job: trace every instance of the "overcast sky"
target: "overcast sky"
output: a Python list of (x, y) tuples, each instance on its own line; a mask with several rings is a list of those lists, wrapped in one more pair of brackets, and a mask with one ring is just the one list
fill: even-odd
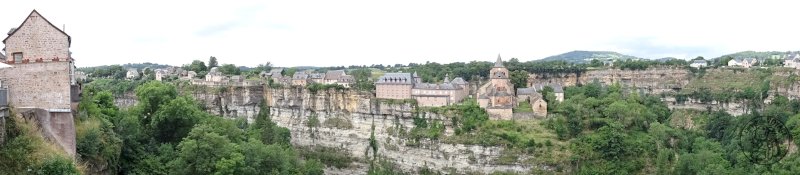
[(498, 53), (505, 58), (517, 57), (522, 61), (533, 60), (574, 50), (608, 50), (645, 58), (677, 57), (686, 58), (701, 56), (709, 58), (744, 50), (767, 51), (800, 50), (800, 3), (796, 1), (717, 1), (701, 2), (697, 0), (641, 1), (472, 1), (461, 0), (445, 1), (422, 0), (384, 1), (374, 0), (352, 1), (347, 0), (291, 1), (170, 1), (166, 0), (106, 1), (30, 1), (4, 1), (0, 13), (0, 27), (3, 31), (18, 26), (34, 8), (56, 26), (66, 26), (66, 33), (72, 36), (72, 51), (78, 67), (137, 62), (150, 62), (174, 65), (186, 64), (197, 58), (206, 62), (209, 56), (215, 56), (223, 63), (250, 66), (270, 62), (278, 66), (322, 66), (388, 64), (416, 62), (493, 61)]

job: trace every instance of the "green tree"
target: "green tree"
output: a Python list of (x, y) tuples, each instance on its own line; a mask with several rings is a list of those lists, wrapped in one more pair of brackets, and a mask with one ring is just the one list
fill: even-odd
[(152, 121), (148, 124), (148, 128), (152, 131), (157, 141), (166, 142), (177, 143), (191, 131), (194, 125), (200, 122), (205, 116), (205, 115), (198, 106), (191, 98), (185, 96), (181, 96), (162, 105), (153, 117)]
[(510, 74), (510, 79), (515, 88), (523, 88), (527, 87), (527, 81), (529, 76), (527, 72), (522, 70), (515, 70), (517, 71), (512, 71)]
[(208, 67), (209, 69), (215, 67), (219, 66), (218, 65), (218, 62), (216, 57), (212, 56), (209, 59), (208, 63)]
[(187, 65), (184, 65), (184, 69), (190, 71), (194, 71), (198, 73), (201, 72), (206, 72), (209, 70), (205, 63), (199, 60), (194, 60), (191, 64)]
[(159, 81), (151, 81), (136, 88), (135, 92), (138, 99), (137, 109), (140, 110), (141, 114), (145, 116), (144, 118), (145, 123), (149, 123), (149, 118), (147, 117), (154, 115), (159, 108), (161, 104), (164, 104), (176, 98), (177, 96), (177, 92), (175, 87), (171, 85), (162, 83)]
[(241, 70), (233, 64), (223, 64), (219, 69), (219, 71), (226, 75), (239, 75), (241, 74)]

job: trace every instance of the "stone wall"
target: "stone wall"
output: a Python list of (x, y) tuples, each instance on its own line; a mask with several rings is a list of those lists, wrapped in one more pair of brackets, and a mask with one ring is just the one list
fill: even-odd
[(40, 108), (50, 110), (55, 109), (69, 111), (71, 101), (70, 80), (70, 62), (45, 62), (43, 63), (13, 64), (11, 68), (0, 69), (0, 80), (4, 86), (9, 88), (9, 105), (19, 108)]
[(74, 157), (76, 154), (76, 136), (73, 116), (71, 112), (48, 112), (47, 110), (36, 108), (14, 108), (19, 111), (18, 114), (27, 120), (31, 120), (36, 121), (44, 138), (45, 138), (59, 146), (69, 155)]
[(54, 58), (65, 59), (70, 58), (69, 48), (70, 42), (67, 35), (44, 19), (38, 12), (34, 11), (30, 15), (16, 31), (5, 40), (6, 47), (5, 45), (8, 60), (13, 61), (14, 59), (14, 53), (21, 52), (23, 53), (23, 59), (27, 59), (33, 62), (37, 59), (41, 58), (46, 61), (50, 61)]

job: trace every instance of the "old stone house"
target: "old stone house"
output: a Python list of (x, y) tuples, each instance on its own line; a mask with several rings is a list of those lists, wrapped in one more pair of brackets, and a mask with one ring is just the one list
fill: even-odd
[[(562, 102), (564, 101), (564, 93), (563, 86), (559, 84), (533, 84), (529, 87), (532, 88), (534, 92), (539, 92), (545, 89), (545, 87), (549, 87), (552, 88), (552, 89), (557, 101)], [(544, 97), (544, 94), (540, 94), (543, 95)]]
[(447, 75), (442, 83), (423, 83), (417, 73), (412, 74), (408, 73), (386, 73), (378, 79), (379, 80), (375, 83), (376, 89), (376, 94), (377, 98), (390, 99), (412, 99), (416, 100), (419, 106), (435, 107), (451, 105), (462, 101), (468, 94), (466, 81), (461, 78), (457, 78), (451, 81)]
[(731, 67), (740, 67), (749, 68), (755, 65), (758, 61), (757, 59), (753, 58), (735, 58), (737, 59), (732, 59), (729, 61), (728, 61), (727, 65)]
[(355, 82), (355, 80), (353, 76), (351, 75), (342, 75), (337, 79), (336, 84), (342, 86), (346, 88), (350, 88), (352, 84), (356, 83)]
[(324, 83), (324, 74), (318, 73), (313, 73), (309, 75), (310, 81), (314, 83), (318, 83), (320, 84)]
[(796, 52), (795, 53), (791, 53), (785, 58), (783, 63), (784, 65), (784, 67), (788, 67), (796, 69), (800, 69), (800, 53)]
[(0, 69), (0, 84), (8, 89), (8, 103), (22, 113), (26, 110), (36, 111), (36, 117), (44, 117), (40, 124), (46, 137), (51, 138), (67, 152), (71, 155), (75, 155), (75, 134), (73, 116), (73, 111), (77, 109), (77, 103), (80, 99), (80, 85), (75, 79), (75, 71), (74, 60), (70, 53), (71, 38), (68, 34), (54, 25), (34, 9), (20, 25), (10, 30), (7, 37), (3, 41), (6, 58), (0, 61), (13, 67)]
[(138, 73), (137, 69), (133, 68), (129, 68), (127, 71), (126, 75), (126, 79), (134, 79), (139, 77), (139, 71)]
[(545, 117), (547, 114), (547, 103), (543, 97), (537, 89), (538, 88), (531, 87), (529, 88), (518, 88), (516, 93), (517, 101), (520, 102), (526, 102), (530, 104), (533, 112), (534, 116), (541, 117)]
[(292, 85), (297, 86), (305, 86), (308, 84), (309, 78), (308, 74), (304, 72), (296, 72), (293, 76), (292, 81)]
[(489, 76), (490, 81), (480, 87), (477, 91), (477, 98), (479, 106), (486, 109), (487, 112), (491, 120), (510, 120), (512, 117), (512, 108), (516, 106), (517, 102), (515, 98), (515, 90), (514, 85), (510, 82), (508, 69), (503, 64), (501, 57), (499, 55), (493, 67), (491, 68)]
[(375, 82), (376, 92), (376, 97), (383, 99), (411, 99), (411, 90), (413, 87), (415, 81), (409, 73), (387, 73), (382, 76)]

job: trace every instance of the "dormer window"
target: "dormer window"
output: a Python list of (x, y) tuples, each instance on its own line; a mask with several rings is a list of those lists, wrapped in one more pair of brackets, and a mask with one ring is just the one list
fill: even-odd
[(22, 63), (23, 57), (23, 53), (21, 52), (17, 52), (13, 53), (14, 62), (17, 63)]

